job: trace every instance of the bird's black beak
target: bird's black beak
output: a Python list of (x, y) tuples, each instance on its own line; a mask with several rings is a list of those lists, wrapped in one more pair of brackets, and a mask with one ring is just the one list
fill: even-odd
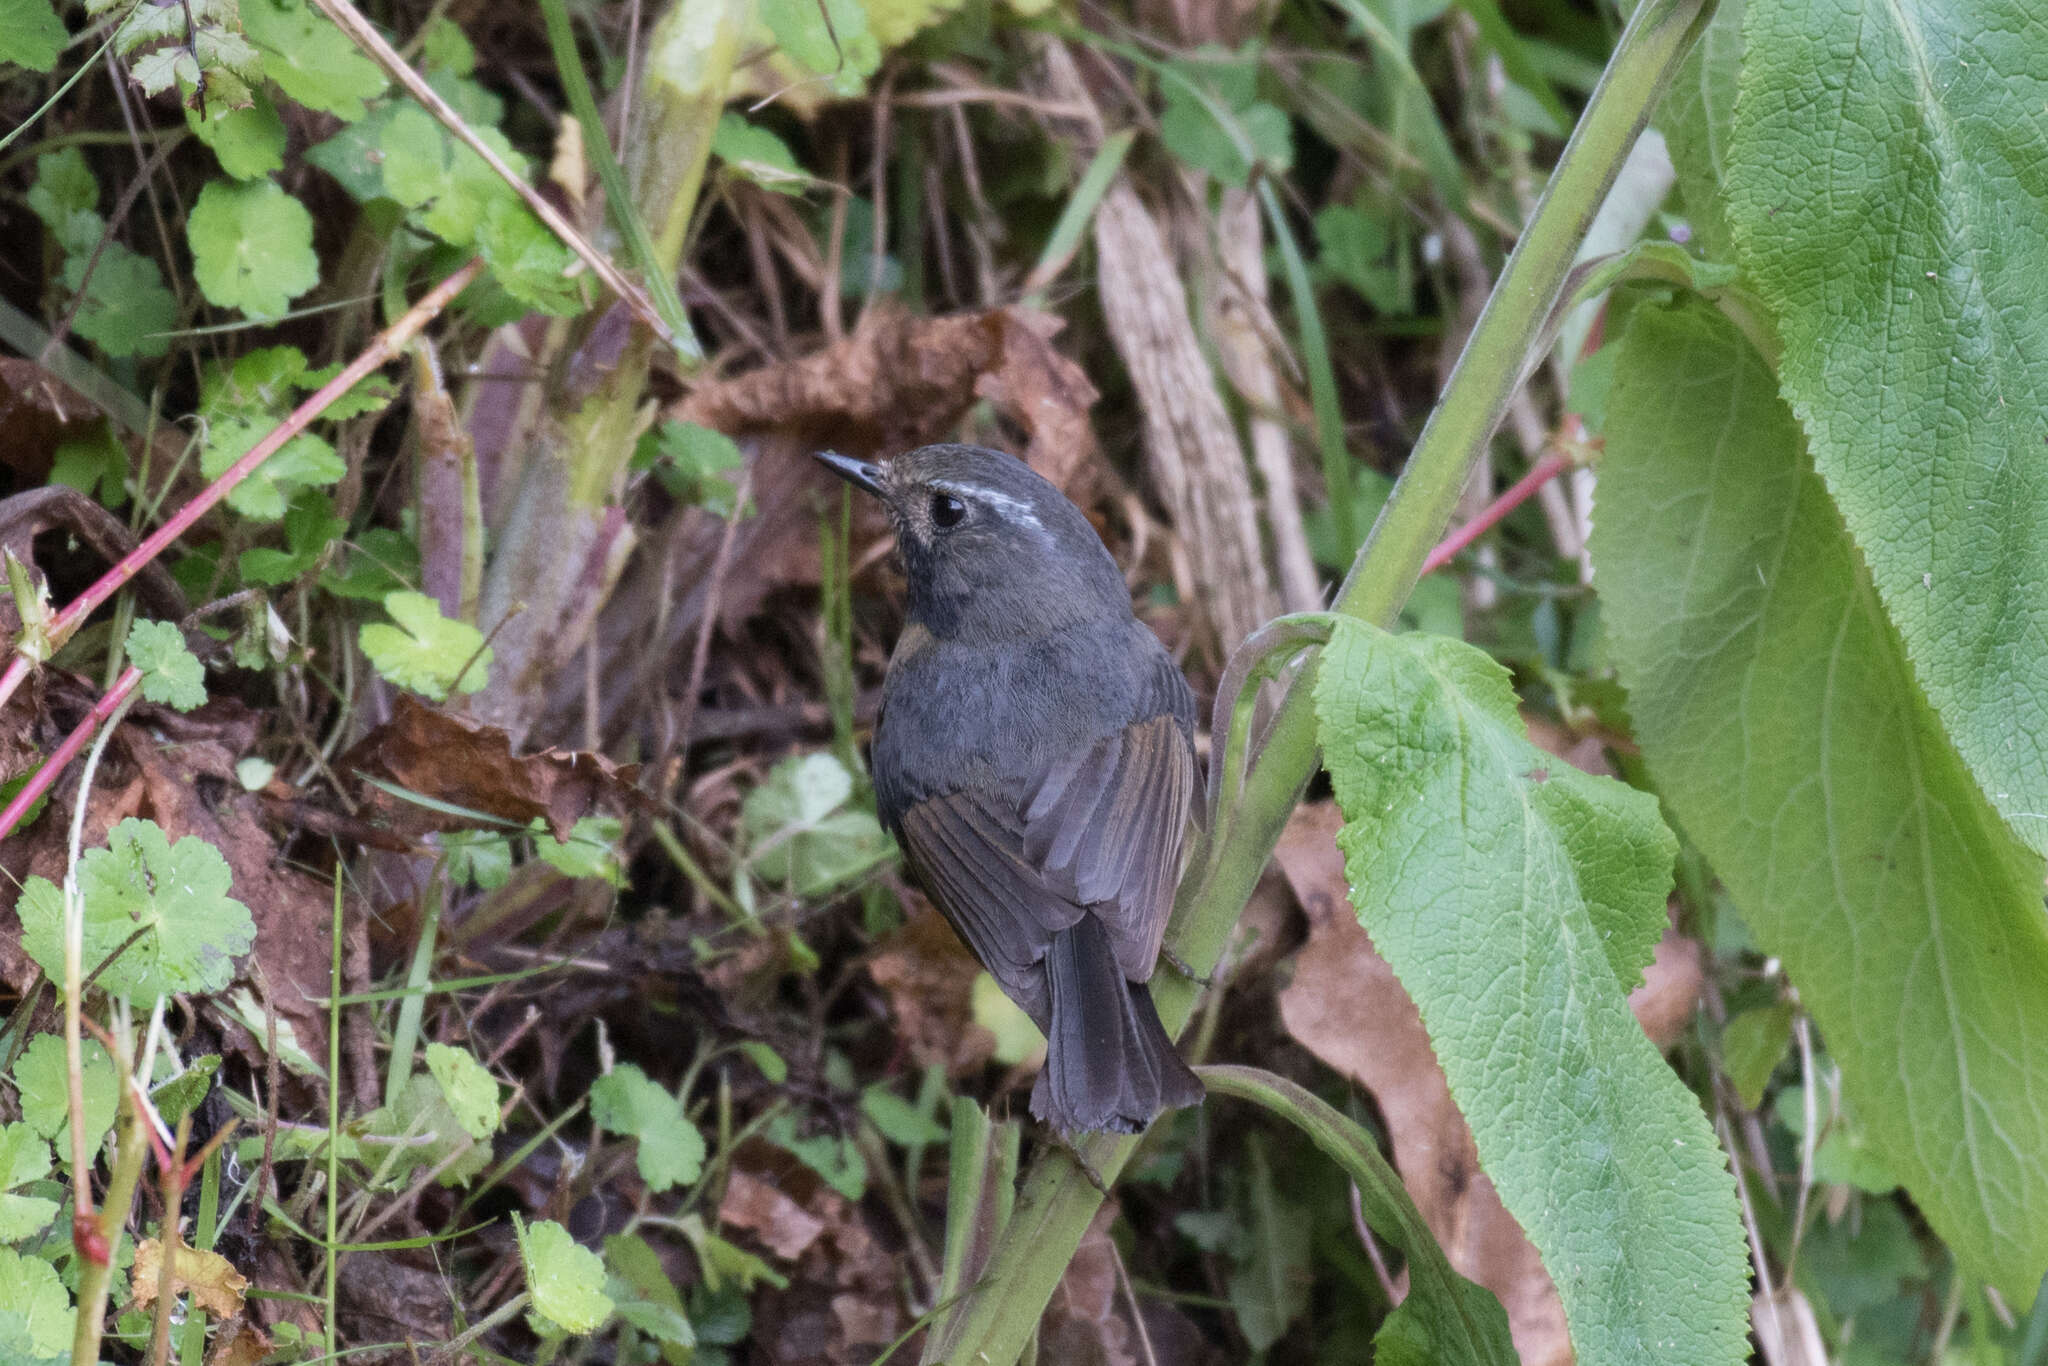
[(848, 483), (871, 494), (886, 500), (888, 470), (885, 465), (827, 451), (814, 454), (816, 460)]

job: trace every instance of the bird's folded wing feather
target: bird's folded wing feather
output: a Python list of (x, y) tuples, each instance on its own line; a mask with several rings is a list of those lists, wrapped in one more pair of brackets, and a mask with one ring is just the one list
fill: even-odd
[(909, 863), (979, 961), (1043, 1029), (1047, 1028), (1050, 1007), (1044, 975), (1039, 966), (1056, 932), (1074, 924), (1086, 911), (1068, 892), (1050, 885), (1027, 857), (1012, 814), (999, 810), (995, 800), (971, 791), (954, 791), (919, 802), (902, 815), (900, 833)]
[(1195, 760), (1191, 743), (1175, 718), (1164, 714), (1133, 725), (1097, 744), (1077, 765), (1054, 768), (1025, 805), (1025, 852), (1055, 884), (1069, 887), (1078, 901), (1092, 908), (1104, 924), (1124, 975), (1131, 980), (1148, 980), (1156, 960), (1178, 880), (1184, 836), (1194, 798)]
[(1028, 786), (1020, 810), (985, 794), (961, 790), (918, 802), (905, 813), (900, 826), (909, 860), (977, 956), (1008, 992), (1036, 1017), (1046, 1009), (1040, 963), (1055, 933), (1091, 910), (1104, 925), (1123, 975), (1132, 980), (1149, 980), (1171, 908), (1185, 828), (1194, 796), (1195, 762), (1191, 744), (1174, 717), (1160, 715), (1105, 738)]

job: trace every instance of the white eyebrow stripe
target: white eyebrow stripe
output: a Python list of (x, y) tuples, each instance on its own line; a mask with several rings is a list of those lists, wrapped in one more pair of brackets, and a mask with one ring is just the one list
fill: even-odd
[(1044, 530), (1043, 524), (1029, 504), (1012, 496), (981, 485), (954, 481), (932, 481), (931, 487), (967, 500), (978, 501), (1007, 514), (1015, 521), (1040, 531)]

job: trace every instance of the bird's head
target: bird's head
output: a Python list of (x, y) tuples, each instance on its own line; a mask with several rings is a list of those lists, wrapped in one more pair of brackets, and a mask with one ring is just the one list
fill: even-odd
[(988, 448), (946, 443), (923, 447), (886, 462), (864, 461), (830, 452), (816, 458), (848, 482), (882, 500), (894, 524), (909, 586), (909, 616), (938, 637), (986, 640), (1037, 636), (1067, 625), (1130, 613), (1129, 589), (1095, 531), (1080, 510), (1055, 487), (1018, 458)]

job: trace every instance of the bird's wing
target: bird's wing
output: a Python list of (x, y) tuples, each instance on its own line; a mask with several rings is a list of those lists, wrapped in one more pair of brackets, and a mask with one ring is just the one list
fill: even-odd
[(1190, 738), (1174, 715), (1158, 715), (1103, 739), (1072, 762), (1053, 765), (1022, 805), (1023, 851), (1046, 880), (1095, 912), (1107, 931), (1120, 968), (1131, 981), (1148, 981), (1157, 958), (1180, 873), (1184, 835), (1194, 801), (1196, 762)]
[(1049, 1009), (1040, 964), (1055, 934), (1091, 911), (1102, 922), (1122, 973), (1132, 981), (1148, 981), (1158, 954), (1179, 873), (1184, 833), (1195, 791), (1195, 762), (1191, 743), (1173, 716), (1158, 716), (1104, 738), (1068, 762), (1056, 764), (1030, 790), (1020, 808), (975, 790), (958, 790), (915, 803), (901, 816), (900, 833), (910, 864), (978, 958), (1010, 995), (1037, 1019)]
[(1086, 911), (1068, 888), (1052, 885), (1025, 850), (1023, 833), (1006, 804), (971, 790), (959, 790), (917, 802), (901, 815), (900, 835), (910, 866), (982, 964), (1043, 1029), (1047, 1028), (1050, 1005), (1041, 964), (1055, 933), (1076, 923)]

